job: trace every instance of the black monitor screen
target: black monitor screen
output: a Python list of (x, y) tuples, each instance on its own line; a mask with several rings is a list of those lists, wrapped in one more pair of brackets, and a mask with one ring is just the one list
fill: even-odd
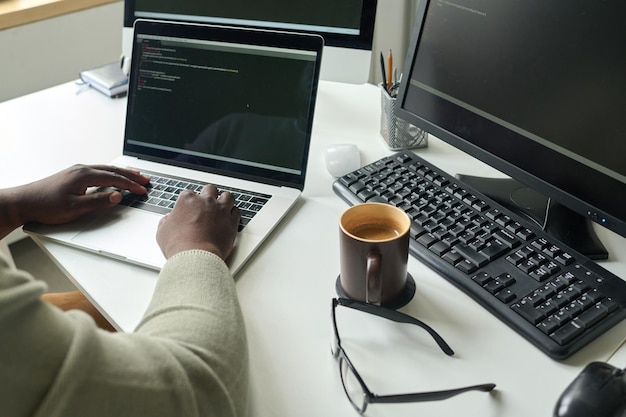
[(231, 25), (242, 25), (256, 27), (290, 30), (320, 34), (324, 37), (326, 45), (365, 49), (371, 49), (377, 0), (332, 0), (300, 1), (296, 2), (284, 0), (239, 0), (217, 1), (177, 0), (125, 0), (124, 26), (132, 27), (133, 21), (138, 18), (160, 19)]
[(626, 58), (625, 1), (555, 0), (548, 2), (537, 0), (422, 0), (405, 70), (400, 96), (402, 117), (576, 211), (626, 236)]

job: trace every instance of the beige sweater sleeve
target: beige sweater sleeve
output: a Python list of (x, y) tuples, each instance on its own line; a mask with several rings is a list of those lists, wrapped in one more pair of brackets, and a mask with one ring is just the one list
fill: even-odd
[(245, 416), (247, 411), (248, 363), (245, 330), (233, 280), (224, 262), (212, 254), (201, 251), (188, 251), (172, 257), (163, 268), (150, 307), (135, 332), (131, 334), (112, 334), (97, 329), (90, 317), (81, 312), (64, 313), (38, 300), (46, 285), (33, 280), (25, 273), (13, 270), (0, 258), (0, 405), (3, 415), (15, 417), (24, 416), (152, 416)]

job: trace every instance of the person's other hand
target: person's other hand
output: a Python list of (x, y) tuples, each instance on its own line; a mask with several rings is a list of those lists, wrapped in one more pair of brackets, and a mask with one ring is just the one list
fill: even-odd
[(138, 171), (103, 165), (75, 165), (44, 179), (12, 189), (14, 214), (18, 218), (17, 223), (21, 225), (30, 222), (38, 222), (48, 224), (59, 224), (69, 222), (83, 215), (99, 209), (116, 205), (123, 199), (119, 191), (107, 190), (87, 193), (90, 187), (112, 187), (138, 194), (145, 194), (147, 190), (144, 186), (148, 184), (150, 180), (147, 176), (141, 175)]
[(157, 242), (166, 258), (169, 258), (177, 253), (187, 250), (196, 249), (202, 249), (214, 253), (224, 260), (228, 258), (232, 251), (237, 233), (240, 216), (240, 210), (234, 206), (234, 198), (230, 193), (226, 192), (218, 196), (218, 191), (214, 186), (206, 185), (198, 195), (190, 191), (186, 191), (180, 194), (172, 211), (161, 219), (157, 232)]

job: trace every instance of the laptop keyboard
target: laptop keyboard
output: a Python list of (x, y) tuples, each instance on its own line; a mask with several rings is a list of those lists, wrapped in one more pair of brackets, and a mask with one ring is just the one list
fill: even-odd
[[(150, 173), (146, 173), (151, 179), (148, 191), (145, 195), (139, 195), (126, 192), (122, 192), (124, 198), (120, 204), (161, 214), (169, 213), (173, 208), (179, 194), (185, 190), (189, 190), (198, 193), (204, 186), (204, 184), (196, 183), (184, 179), (171, 177), (165, 177)], [(267, 202), (271, 197), (270, 195), (258, 193), (230, 187), (215, 185), (219, 193), (230, 192), (233, 196), (235, 200), (235, 205), (240, 209), (241, 215), (239, 226), (239, 231), (243, 230), (245, 227)]]
[(402, 208), (412, 219), (410, 252), (468, 294), (484, 307), (551, 357), (564, 359), (595, 339), (626, 317), (626, 282), (543, 232), (539, 227), (528, 222), (412, 153), (403, 152), (379, 160), (340, 178), (333, 184), (334, 191), (348, 203), (383, 202)]

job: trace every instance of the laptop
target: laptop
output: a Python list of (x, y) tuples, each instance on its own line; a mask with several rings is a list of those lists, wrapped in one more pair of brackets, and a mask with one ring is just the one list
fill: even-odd
[(134, 29), (134, 43), (130, 73), (123, 152), (112, 165), (135, 168), (152, 177), (150, 192), (157, 195), (138, 199), (131, 197), (123, 204), (60, 226), (29, 224), (23, 228), (29, 234), (158, 270), (166, 263), (155, 238), (159, 218), (173, 206), (179, 187), (196, 191), (205, 183), (233, 193), (242, 212), (242, 221), (233, 252), (227, 262), (232, 273), (236, 273), (294, 205), (304, 188), (323, 43), (322, 38), (316, 35), (232, 27), (143, 20), (137, 20)]

